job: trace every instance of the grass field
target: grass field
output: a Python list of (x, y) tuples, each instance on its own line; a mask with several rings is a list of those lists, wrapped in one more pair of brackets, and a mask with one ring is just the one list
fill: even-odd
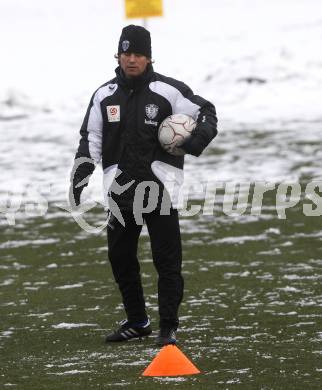
[[(142, 377), (141, 374), (159, 350), (154, 344), (158, 320), (156, 286), (156, 274), (152, 264), (148, 237), (143, 233), (140, 244), (141, 270), (149, 313), (153, 325), (154, 335), (142, 341), (136, 340), (116, 345), (104, 345), (104, 334), (124, 317), (119, 294), (112, 277), (107, 258), (105, 233), (94, 235), (83, 232), (70, 217), (57, 216), (53, 210), (44, 217), (24, 220), (11, 227), (5, 226), (1, 230), (0, 329), (1, 388), (33, 389), (100, 389), (104, 388), (158, 389), (167, 386), (182, 389), (304, 389), (319, 389), (322, 375), (322, 287), (322, 235), (320, 218), (304, 217), (300, 205), (287, 211), (287, 220), (277, 219), (272, 200), (268, 198), (262, 216), (227, 217), (218, 208), (214, 217), (197, 216), (192, 218), (181, 218), (184, 253), (185, 296), (180, 310), (181, 324), (178, 334), (179, 347), (203, 373), (198, 375), (183, 377)], [(97, 210), (88, 216), (93, 221), (104, 218), (103, 213)]]

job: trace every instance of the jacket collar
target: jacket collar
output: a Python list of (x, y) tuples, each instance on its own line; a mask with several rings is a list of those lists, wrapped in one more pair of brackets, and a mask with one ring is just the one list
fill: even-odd
[(152, 77), (154, 72), (153, 68), (154, 67), (150, 64), (149, 63), (144, 73), (141, 75), (130, 79), (126, 77), (123, 71), (119, 65), (115, 70), (115, 71), (117, 78), (118, 84), (130, 90), (136, 90), (140, 89), (149, 82)]

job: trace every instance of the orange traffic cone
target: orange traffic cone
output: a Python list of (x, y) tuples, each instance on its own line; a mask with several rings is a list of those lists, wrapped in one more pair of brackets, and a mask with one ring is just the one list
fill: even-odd
[(184, 354), (180, 351), (176, 345), (165, 345), (142, 374), (144, 376), (177, 376), (197, 374), (200, 372)]

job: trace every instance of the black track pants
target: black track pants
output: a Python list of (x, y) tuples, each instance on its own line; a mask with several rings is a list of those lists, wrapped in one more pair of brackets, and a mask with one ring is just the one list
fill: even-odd
[[(182, 255), (180, 229), (177, 210), (171, 209), (170, 215), (160, 215), (159, 210), (143, 215), (150, 237), (153, 261), (158, 274), (158, 296), (160, 323), (160, 327), (178, 327), (178, 309), (183, 296), (183, 289), (184, 283), (181, 273)], [(132, 211), (123, 211), (122, 214), (126, 224), (124, 228), (114, 217), (111, 222), (112, 227), (108, 227), (108, 254), (115, 280), (119, 286), (128, 320), (135, 322), (141, 322), (147, 318), (140, 274), (140, 267), (137, 256), (138, 241), (142, 226), (136, 224)]]

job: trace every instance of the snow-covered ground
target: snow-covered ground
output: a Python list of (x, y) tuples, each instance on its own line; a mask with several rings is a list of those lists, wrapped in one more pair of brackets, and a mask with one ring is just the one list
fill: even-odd
[[(219, 119), (219, 135), (212, 145), (220, 152), (214, 156), (205, 156), (198, 160), (187, 157), (187, 171), (193, 176), (223, 180), (239, 179), (270, 180), (297, 179), (304, 175), (315, 178), (321, 176), (322, 92), (322, 0), (201, 0), (164, 0), (164, 17), (147, 20), (152, 36), (152, 47), (156, 71), (185, 81), (195, 92), (215, 102)], [(28, 189), (30, 194), (38, 188), (55, 199), (64, 198), (68, 187), (69, 173), (78, 141), (78, 131), (90, 97), (95, 89), (113, 76), (116, 63), (114, 58), (121, 29), (125, 25), (132, 23), (141, 24), (141, 20), (125, 20), (123, 0), (27, 0), (0, 0), (0, 45), (1, 49), (0, 96), (0, 136), (1, 172), (0, 199), (7, 196), (8, 191), (17, 192)], [(90, 188), (95, 193), (101, 185), (101, 171), (96, 169)]]

